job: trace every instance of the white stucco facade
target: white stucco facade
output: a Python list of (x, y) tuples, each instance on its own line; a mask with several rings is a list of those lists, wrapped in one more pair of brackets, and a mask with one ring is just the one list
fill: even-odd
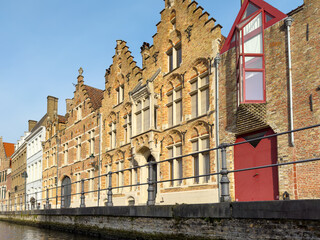
[(39, 199), (41, 199), (42, 181), (42, 160), (43, 154), (42, 147), (42, 143), (45, 139), (45, 127), (41, 126), (36, 129), (26, 138), (27, 144), (27, 172), (28, 176), (26, 186), (27, 200), (29, 204), (30, 208), (35, 208)]

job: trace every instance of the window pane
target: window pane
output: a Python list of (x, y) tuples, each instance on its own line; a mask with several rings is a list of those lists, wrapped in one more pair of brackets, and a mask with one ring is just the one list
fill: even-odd
[(209, 138), (206, 138), (201, 140), (202, 150), (209, 149)]
[(192, 118), (197, 117), (198, 113), (198, 94), (195, 94), (191, 96), (191, 100), (192, 112)]
[(140, 100), (137, 104), (137, 108), (136, 106), (137, 110), (137, 111), (141, 110), (141, 104)]
[(198, 150), (198, 141), (194, 141), (193, 143), (192, 141), (192, 150), (193, 152), (197, 152)]
[(141, 112), (137, 114), (136, 115), (136, 122), (137, 132), (138, 134), (141, 133), (141, 128), (142, 120), (142, 116)]
[(180, 123), (182, 120), (182, 101), (180, 101), (176, 103), (176, 124)]
[(172, 52), (168, 54), (169, 64), (169, 71), (172, 71), (173, 69), (173, 56)]
[(262, 33), (258, 33), (260, 34), (256, 35), (249, 39), (245, 40), (244, 45), (244, 53), (263, 53), (263, 48)]
[[(199, 160), (198, 155), (197, 155), (193, 157), (194, 161), (194, 176), (199, 176)], [(194, 182), (197, 183), (199, 182), (199, 178), (197, 177), (198, 178), (194, 178)]]
[[(204, 165), (205, 169), (204, 170), (204, 174), (210, 174), (210, 158), (209, 154), (205, 154), (203, 155), (204, 161)], [(210, 176), (206, 176), (205, 178), (205, 182), (208, 182), (210, 178)]]
[(150, 104), (150, 98), (148, 98), (150, 97), (146, 98), (144, 103), (144, 107), (148, 107)]
[[(178, 178), (183, 178), (183, 164), (182, 159), (178, 159), (178, 163), (179, 171), (178, 170), (179, 175)], [(178, 181), (179, 185), (182, 184), (182, 180), (180, 180)]]
[(261, 57), (245, 57), (245, 68), (254, 69), (262, 69), (263, 67), (263, 58)]
[(198, 82), (196, 81), (192, 83), (191, 84), (191, 91), (197, 90), (198, 88)]
[(182, 90), (180, 89), (181, 90), (177, 90), (175, 95), (175, 99), (178, 99), (182, 97)]
[(207, 88), (201, 91), (201, 114), (206, 114), (209, 109), (209, 89)]
[(168, 158), (172, 158), (173, 156), (173, 148), (171, 147), (172, 148), (168, 148)]
[(246, 72), (245, 75), (245, 92), (246, 100), (264, 100), (263, 83), (263, 73), (261, 72)]
[(182, 154), (182, 146), (177, 146), (175, 150), (175, 156), (181, 156)]
[(206, 77), (201, 78), (201, 86), (205, 86), (205, 85), (209, 84), (209, 76), (204, 76)]
[(267, 22), (273, 19), (274, 17), (268, 14), (265, 14), (266, 18), (266, 22)]
[(259, 8), (254, 5), (250, 3), (249, 4), (242, 18), (242, 20), (246, 18), (255, 12), (259, 10)]
[(150, 109), (146, 109), (144, 112), (144, 129), (145, 131), (150, 129)]
[(169, 103), (173, 102), (173, 94), (171, 92), (168, 96), (168, 103)]
[(182, 60), (182, 51), (180, 46), (177, 50), (177, 66), (178, 68), (181, 64)]
[(257, 17), (256, 17), (251, 21), (243, 28), (244, 42), (244, 53), (262, 53), (263, 48), (262, 45), (262, 27), (261, 29), (262, 23), (262, 18), (260, 13)]
[(173, 105), (169, 105), (171, 106), (168, 106), (168, 122), (169, 126), (172, 126), (173, 124)]

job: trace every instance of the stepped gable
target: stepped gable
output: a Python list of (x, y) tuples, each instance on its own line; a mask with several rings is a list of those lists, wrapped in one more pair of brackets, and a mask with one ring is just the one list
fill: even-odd
[(8, 143), (4, 142), (3, 144), (5, 151), (5, 153), (7, 157), (11, 157), (11, 156), (14, 152), (14, 144), (12, 143)]
[(86, 91), (87, 94), (90, 99), (91, 105), (94, 111), (100, 108), (102, 104), (103, 95), (104, 91), (100, 89), (92, 87), (87, 85), (83, 85), (84, 91)]
[[(121, 75), (122, 78), (127, 78), (128, 81), (129, 76), (126, 75), (130, 74), (130, 80), (142, 71), (140, 67), (138, 66), (136, 61), (134, 61), (134, 57), (132, 55), (126, 42), (122, 40), (116, 40), (117, 44), (115, 48), (115, 54), (113, 57), (113, 62), (110, 66), (106, 71), (105, 77), (107, 85), (109, 81), (109, 77), (114, 77), (117, 75)], [(126, 69), (124, 71), (120, 70), (122, 69)]]

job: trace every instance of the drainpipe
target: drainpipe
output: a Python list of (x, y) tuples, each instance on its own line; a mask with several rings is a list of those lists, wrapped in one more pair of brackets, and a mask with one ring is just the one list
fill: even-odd
[(99, 208), (100, 197), (101, 181), (101, 153), (101, 125), (102, 117), (101, 113), (98, 114), (99, 120), (99, 159), (98, 157), (99, 163), (99, 171), (98, 175), (99, 173), (98, 182), (98, 206)]
[(57, 164), (56, 171), (57, 171), (56, 176), (56, 208), (58, 208), (58, 179), (59, 175), (58, 177), (59, 163), (59, 150), (60, 142), (59, 135), (59, 131), (57, 131), (57, 151), (56, 155), (57, 153), (56, 157), (57, 155), (56, 160), (57, 160), (56, 163)]
[[(220, 55), (218, 54), (215, 59), (215, 137), (216, 147), (219, 147), (220, 144), (219, 139), (219, 71)], [(220, 170), (220, 154), (219, 150), (216, 150), (216, 156), (217, 168), (217, 172), (221, 171)], [(218, 196), (218, 199), (220, 199), (220, 175), (217, 175)]]
[[(287, 17), (289, 18), (285, 19), (285, 23), (287, 32), (287, 39), (288, 57), (289, 83), (289, 97), (290, 123), (290, 130), (291, 132), (294, 128), (293, 121), (293, 100), (292, 81), (292, 70), (291, 53), (291, 49), (290, 38), (291, 40), (290, 33), (290, 28), (292, 24), (293, 20), (291, 17)], [(293, 148), (294, 144), (294, 134), (292, 131), (290, 134), (290, 139), (291, 145)]]

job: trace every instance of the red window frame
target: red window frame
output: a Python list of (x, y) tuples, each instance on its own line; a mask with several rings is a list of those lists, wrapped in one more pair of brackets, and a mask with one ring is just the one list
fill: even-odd
[[(238, 99), (239, 103), (262, 103), (266, 102), (266, 94), (265, 71), (265, 57), (264, 34), (265, 20), (266, 22), (265, 15), (265, 10), (260, 8), (260, 10), (252, 14), (243, 20), (237, 25), (235, 33), (235, 39), (237, 63), (237, 71)], [(245, 79), (246, 72), (262, 72), (263, 90), (263, 100), (246, 100), (246, 77)], [(245, 39), (249, 39), (253, 36), (257, 35), (257, 32), (262, 32), (262, 53), (258, 54), (256, 53), (244, 53), (244, 45)], [(262, 25), (257, 29), (251, 32), (244, 39), (244, 35), (243, 31), (244, 27), (248, 25), (257, 15), (261, 14), (261, 19)], [(253, 68), (246, 68), (245, 57), (262, 57), (262, 68), (255, 69)], [(240, 43), (239, 34), (241, 32), (241, 42), (242, 52), (240, 52), (239, 41)], [(247, 21), (243, 26), (239, 27), (239, 25), (246, 21)], [(242, 65), (240, 60), (242, 57)], [(248, 21), (246, 20), (251, 19)]]

